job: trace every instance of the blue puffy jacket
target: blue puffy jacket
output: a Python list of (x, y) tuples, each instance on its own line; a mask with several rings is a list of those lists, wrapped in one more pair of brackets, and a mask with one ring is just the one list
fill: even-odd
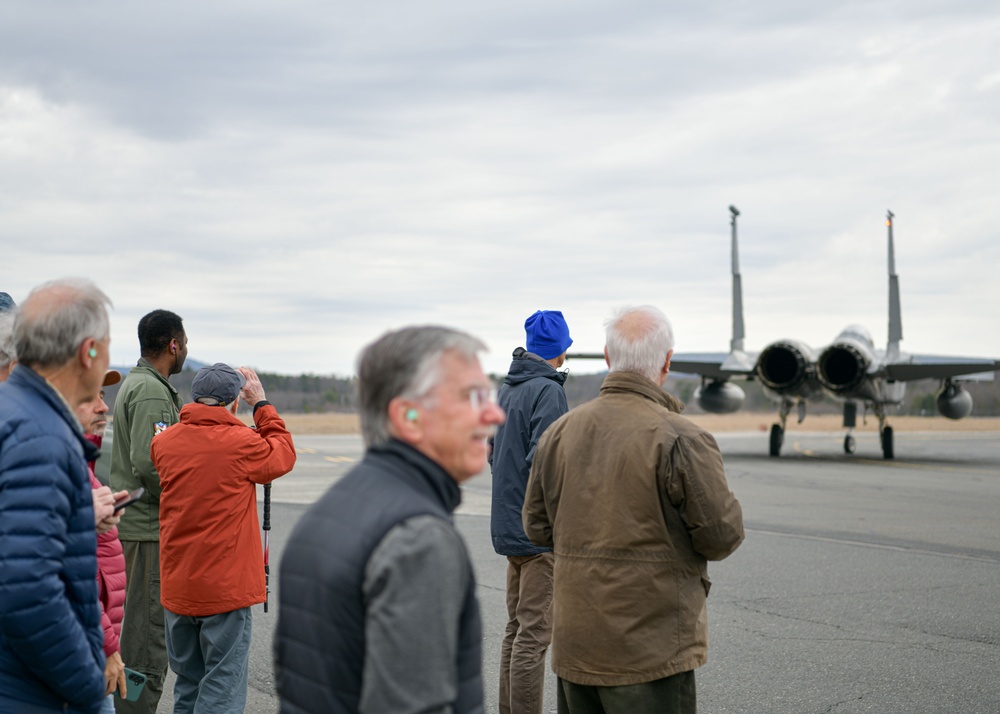
[(96, 458), (96, 449), (86, 441), (74, 416), (56, 391), (39, 374), (20, 364), (0, 387), (0, 712), (56, 711), (89, 714), (99, 712), (105, 690), (103, 641), (98, 594), (94, 512), (86, 458)]
[(567, 375), (558, 371), (540, 357), (519, 347), (514, 351), (512, 363), (499, 394), (499, 404), (506, 414), (506, 421), (497, 429), (490, 458), (492, 481), (491, 535), (495, 552), (505, 556), (525, 556), (551, 550), (531, 544), (524, 533), (521, 514), (528, 478), (536, 447), (544, 431), (568, 410), (563, 384)]

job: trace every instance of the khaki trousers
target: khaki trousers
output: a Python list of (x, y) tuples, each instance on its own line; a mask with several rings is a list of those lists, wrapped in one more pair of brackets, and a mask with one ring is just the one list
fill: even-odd
[(551, 639), (552, 586), (554, 557), (552, 551), (535, 555), (508, 557), (506, 601), (507, 599), (508, 621), (501, 647), (499, 709), (501, 714), (541, 714), (544, 688), (545, 658)]

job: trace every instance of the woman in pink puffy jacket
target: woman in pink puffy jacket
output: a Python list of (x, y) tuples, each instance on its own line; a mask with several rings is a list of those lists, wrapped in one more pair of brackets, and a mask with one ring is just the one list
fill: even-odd
[[(117, 523), (120, 518), (120, 512), (97, 523), (97, 548), (99, 597), (102, 608), (102, 623), (104, 634), (104, 650), (107, 660), (105, 671), (108, 695), (103, 704), (102, 714), (115, 714), (112, 693), (117, 689), (122, 697), (126, 692), (126, 682), (119, 641), (124, 610), (126, 577), (124, 556), (117, 532)], [(100, 448), (107, 423), (106, 416), (109, 409), (104, 400), (103, 388), (98, 398), (79, 407), (76, 413), (87, 439)], [(112, 500), (127, 493), (112, 494), (109, 488), (101, 485), (94, 473), (94, 462), (89, 463), (90, 478), (95, 500)], [(102, 384), (106, 387), (121, 381), (120, 372), (109, 370)]]

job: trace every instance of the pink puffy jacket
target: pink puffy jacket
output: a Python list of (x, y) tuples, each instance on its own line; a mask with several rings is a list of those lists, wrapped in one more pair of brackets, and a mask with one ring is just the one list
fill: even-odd
[[(119, 640), (124, 609), (126, 580), (126, 567), (121, 543), (118, 538), (117, 526), (108, 531), (97, 535), (98, 544), (97, 549), (99, 598), (102, 610), (102, 624), (104, 635), (104, 651), (107, 656), (120, 650)], [(89, 469), (92, 488), (96, 489), (102, 485), (97, 479), (94, 472), (94, 462), (89, 462)], [(86, 435), (87, 440), (100, 447), (102, 440), (100, 436)]]

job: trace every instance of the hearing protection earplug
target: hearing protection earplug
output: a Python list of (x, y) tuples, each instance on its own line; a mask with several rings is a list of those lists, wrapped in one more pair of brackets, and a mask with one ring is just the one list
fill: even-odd
[(91, 358), (96, 358), (98, 353), (96, 349), (93, 348), (89, 349), (88, 354)]
[(416, 421), (418, 417), (418, 411), (414, 408), (410, 408), (405, 415), (405, 420), (412, 422)]

